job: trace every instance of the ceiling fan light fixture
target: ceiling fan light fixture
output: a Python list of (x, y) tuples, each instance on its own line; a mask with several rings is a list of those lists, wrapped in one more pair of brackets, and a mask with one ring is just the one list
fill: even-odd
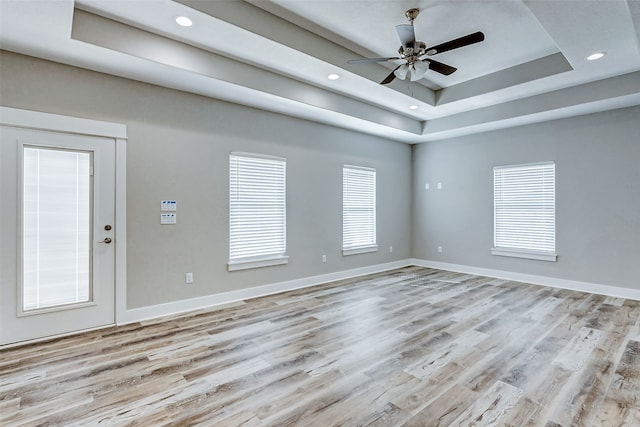
[(411, 81), (416, 81), (422, 79), (425, 75), (429, 69), (429, 65), (428, 62), (422, 61), (417, 61), (412, 65), (411, 70), (411, 76), (410, 74)]
[(394, 71), (395, 76), (401, 80), (403, 80), (406, 78), (407, 74), (409, 71), (409, 66), (406, 64), (404, 64), (400, 66)]

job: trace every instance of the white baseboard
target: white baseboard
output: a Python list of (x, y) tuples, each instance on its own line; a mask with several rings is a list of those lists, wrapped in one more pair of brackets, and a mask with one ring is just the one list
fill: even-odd
[(161, 317), (174, 315), (191, 311), (208, 308), (239, 301), (278, 293), (325, 283), (394, 269), (412, 265), (412, 260), (407, 259), (398, 261), (353, 269), (276, 283), (255, 287), (205, 296), (191, 299), (177, 301), (145, 307), (130, 309), (117, 314), (116, 324), (120, 325)]
[(603, 295), (636, 300), (640, 300), (640, 289), (633, 289), (600, 284), (563, 279), (498, 270), (470, 266), (446, 263), (419, 259), (410, 259), (409, 262), (413, 265), (424, 267), (477, 275), (522, 282), (558, 288)]
[(116, 317), (118, 325), (179, 314), (191, 311), (209, 308), (240, 301), (321, 284), (413, 265), (424, 267), (509, 280), (577, 291), (636, 300), (640, 300), (640, 290), (541, 276), (462, 265), (418, 259), (407, 259), (398, 261), (287, 281), (184, 300), (127, 310)]

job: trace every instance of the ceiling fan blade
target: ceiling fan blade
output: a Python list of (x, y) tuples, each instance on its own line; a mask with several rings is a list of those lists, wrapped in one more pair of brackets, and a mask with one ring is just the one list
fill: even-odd
[(400, 68), (401, 65), (400, 65), (394, 69), (385, 79), (380, 82), (380, 84), (387, 84), (394, 80), (395, 78), (395, 74), (394, 74), (397, 69)]
[(398, 57), (388, 57), (386, 58), (372, 58), (354, 59), (348, 60), (347, 63), (354, 64), (360, 63), (375, 62), (386, 62), (401, 59)]
[(476, 32), (435, 46), (428, 48), (429, 54), (432, 55), (444, 52), (462, 47), (483, 41), (484, 39), (484, 34), (481, 32)]
[(427, 59), (422, 61), (430, 63), (429, 64), (429, 69), (431, 70), (447, 76), (451, 74), (457, 70), (457, 68), (448, 65), (434, 60), (432, 59)]
[(401, 25), (397, 25), (396, 28), (399, 38), (404, 49), (412, 47), (415, 41), (415, 34), (413, 25), (407, 24), (403, 24)]

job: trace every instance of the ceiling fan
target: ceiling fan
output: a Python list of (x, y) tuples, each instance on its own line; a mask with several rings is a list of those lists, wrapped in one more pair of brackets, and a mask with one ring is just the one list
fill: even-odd
[(429, 69), (444, 75), (449, 75), (456, 71), (455, 67), (433, 60), (431, 56), (451, 50), (480, 42), (484, 40), (483, 32), (477, 32), (431, 47), (427, 47), (426, 43), (415, 39), (415, 35), (413, 23), (420, 11), (416, 7), (406, 11), (405, 15), (410, 23), (395, 26), (402, 46), (398, 50), (399, 57), (353, 59), (346, 62), (353, 64), (367, 62), (391, 62), (401, 60), (406, 61), (398, 66), (379, 84), (387, 84), (397, 78), (405, 80), (408, 75), (411, 81), (421, 80)]

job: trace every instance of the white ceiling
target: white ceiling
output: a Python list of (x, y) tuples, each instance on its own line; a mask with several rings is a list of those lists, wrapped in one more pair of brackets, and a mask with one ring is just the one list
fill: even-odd
[[(12, 51), (368, 133), (410, 143), (426, 141), (640, 104), (640, 0), (196, 0), (0, 0), (0, 48)], [(397, 81), (385, 86), (378, 84), (396, 64), (348, 64), (346, 60), (372, 56), (394, 57), (400, 44), (394, 26), (407, 23), (404, 12), (414, 6), (421, 10), (414, 24), (417, 38), (432, 46), (477, 31), (483, 31), (486, 41), (434, 56), (436, 60), (459, 68), (452, 76), (442, 76), (430, 70), (421, 82)], [(177, 26), (174, 19), (182, 14), (190, 17), (195, 24), (188, 28)], [(596, 50), (608, 53), (603, 59), (591, 62), (584, 59)], [(341, 75), (336, 81), (326, 79), (331, 72)]]

